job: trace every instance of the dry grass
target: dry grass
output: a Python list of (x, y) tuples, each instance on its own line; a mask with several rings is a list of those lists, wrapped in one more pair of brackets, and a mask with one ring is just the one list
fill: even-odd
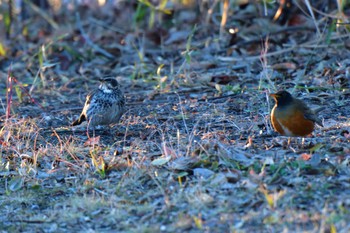
[[(119, 24), (103, 26), (91, 23), (97, 13), (92, 11), (81, 17), (80, 27), (84, 32), (83, 36), (70, 28), (56, 24), (69, 36), (60, 37), (52, 32), (46, 37), (38, 38), (46, 47), (40, 45), (29, 38), (23, 38), (26, 55), (20, 56), (23, 60), (14, 61), (6, 78), (13, 74), (17, 81), (11, 86), (2, 86), (7, 99), (2, 98), (0, 139), (1, 163), (0, 206), (2, 210), (0, 229), (7, 231), (31, 232), (35, 231), (56, 232), (66, 231), (177, 232), (349, 232), (349, 171), (350, 140), (347, 30), (321, 33), (326, 26), (325, 15), (314, 15), (310, 22), (318, 24), (321, 34), (308, 26), (306, 30), (288, 30), (260, 16), (258, 23), (249, 17), (249, 12), (256, 8), (238, 11), (237, 6), (225, 5), (226, 23), (214, 21), (215, 12), (201, 17), (197, 15), (195, 31), (190, 23), (180, 23), (176, 31), (186, 32), (188, 36), (167, 44), (162, 37), (158, 45), (153, 39), (152, 29), (143, 29), (142, 22), (135, 26), (141, 33)], [(301, 147), (301, 139), (295, 139), (290, 147), (286, 145), (287, 138), (273, 134), (268, 115), (273, 104), (267, 94), (278, 89), (294, 90), (294, 95), (305, 100), (310, 106), (325, 106), (326, 110), (321, 113), (325, 127), (316, 129)], [(105, 73), (117, 76), (126, 94), (128, 110), (117, 125), (92, 132), (86, 130), (86, 126), (71, 128), (70, 123), (78, 115), (87, 92), (96, 86), (95, 78)], [(241, 30), (236, 39), (223, 30), (229, 28), (233, 10), (246, 21), (237, 23)], [(115, 60), (108, 60), (91, 43), (98, 44), (98, 48), (116, 56)], [(179, 20), (185, 15), (187, 21), (194, 12), (185, 8), (182, 15), (173, 16)], [(37, 31), (42, 22), (36, 21), (28, 27)], [(219, 40), (218, 36), (225, 41), (235, 41), (231, 47)], [(87, 36), (93, 37), (86, 45), (81, 40)], [(271, 27), (276, 29), (269, 32), (256, 30)], [(115, 33), (117, 26), (125, 33), (121, 35)], [(135, 10), (126, 4), (124, 11)], [(128, 17), (119, 12), (119, 17)], [(37, 56), (42, 51), (42, 60)], [(198, 24), (203, 21), (211, 25)]]

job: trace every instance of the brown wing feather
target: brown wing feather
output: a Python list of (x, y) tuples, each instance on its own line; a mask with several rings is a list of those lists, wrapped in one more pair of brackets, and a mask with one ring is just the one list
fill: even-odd
[(299, 100), (296, 100), (296, 103), (303, 108), (304, 112), (304, 117), (309, 120), (316, 123), (321, 126), (323, 126), (322, 122), (321, 118), (320, 120), (316, 114), (324, 109), (324, 107), (321, 107), (314, 110), (312, 110), (303, 102)]

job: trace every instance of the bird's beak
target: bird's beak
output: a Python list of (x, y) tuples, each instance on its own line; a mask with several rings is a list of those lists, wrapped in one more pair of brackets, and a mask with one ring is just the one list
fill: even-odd
[(280, 96), (275, 93), (271, 93), (271, 94), (268, 95), (271, 96), (276, 102), (277, 100), (279, 97)]

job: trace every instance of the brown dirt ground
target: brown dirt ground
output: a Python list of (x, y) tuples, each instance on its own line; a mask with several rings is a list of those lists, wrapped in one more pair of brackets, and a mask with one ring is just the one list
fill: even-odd
[[(164, 48), (151, 43), (144, 47), (144, 56), (142, 60), (136, 55), (140, 40), (136, 32), (126, 33), (123, 38), (131, 40), (136, 46), (127, 45), (119, 51), (117, 59), (107, 59), (98, 53), (93, 53), (88, 45), (80, 46), (73, 34), (61, 40), (41, 39), (47, 43), (54, 41), (48, 52), (47, 64), (56, 64), (42, 69), (36, 85), (28, 69), (37, 72), (40, 63), (31, 56), (40, 46), (33, 42), (24, 45), (28, 54), (1, 61), (2, 80), (6, 81), (7, 71), (11, 69), (18, 82), (14, 84), (11, 118), (6, 120), (6, 85), (2, 84), (1, 135), (0, 206), (2, 210), (0, 228), (6, 232), (60, 232), (64, 231), (115, 232), (293, 232), (350, 232), (350, 171), (349, 167), (350, 149), (350, 94), (348, 33), (332, 33), (331, 43), (326, 42), (326, 35), (317, 36), (315, 29), (299, 30), (274, 35), (265, 57), (260, 57), (261, 38), (247, 34), (260, 42), (251, 42), (246, 35), (236, 42), (247, 43), (239, 49), (217, 49), (215, 38), (206, 27), (199, 27), (192, 38), (190, 62), (181, 52), (186, 50), (187, 36), (178, 42), (169, 41)], [(94, 131), (87, 131), (85, 125), (72, 128), (68, 125), (79, 115), (87, 93), (97, 86), (97, 77), (106, 73), (117, 76), (126, 95), (127, 109), (119, 124)], [(303, 143), (301, 138), (295, 138), (287, 145), (288, 138), (274, 134), (268, 117), (274, 102), (267, 95), (279, 89), (286, 89), (313, 107), (323, 106), (327, 108), (319, 114), (325, 127), (318, 127)], [(87, 32), (96, 31), (95, 41), (112, 51), (107, 45), (114, 37), (109, 29), (85, 25)], [(83, 57), (70, 60), (68, 69), (64, 68), (67, 56), (62, 48), (74, 50)], [(157, 75), (157, 69), (161, 64), (165, 65)]]

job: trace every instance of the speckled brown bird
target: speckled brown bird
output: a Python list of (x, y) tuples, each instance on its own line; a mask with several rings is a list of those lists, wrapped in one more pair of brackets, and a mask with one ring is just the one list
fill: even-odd
[(315, 123), (323, 127), (322, 121), (318, 118), (316, 114), (320, 111), (324, 109), (322, 107), (316, 110), (312, 110), (301, 100), (294, 98), (288, 91), (283, 90), (273, 94), (269, 94), (275, 99), (275, 105), (272, 110), (271, 115), (271, 120), (274, 130), (278, 132), (282, 135), (293, 137), (300, 136), (306, 136), (312, 133), (315, 127)]
[(78, 125), (85, 121), (88, 121), (89, 126), (93, 127), (99, 125), (107, 125), (117, 123), (121, 117), (124, 112), (125, 103), (125, 99), (123, 93), (120, 88), (118, 81), (114, 78), (105, 78), (100, 80), (100, 84), (98, 88), (87, 95), (86, 100), (84, 107), (80, 116), (77, 120), (72, 123), (72, 126)]

